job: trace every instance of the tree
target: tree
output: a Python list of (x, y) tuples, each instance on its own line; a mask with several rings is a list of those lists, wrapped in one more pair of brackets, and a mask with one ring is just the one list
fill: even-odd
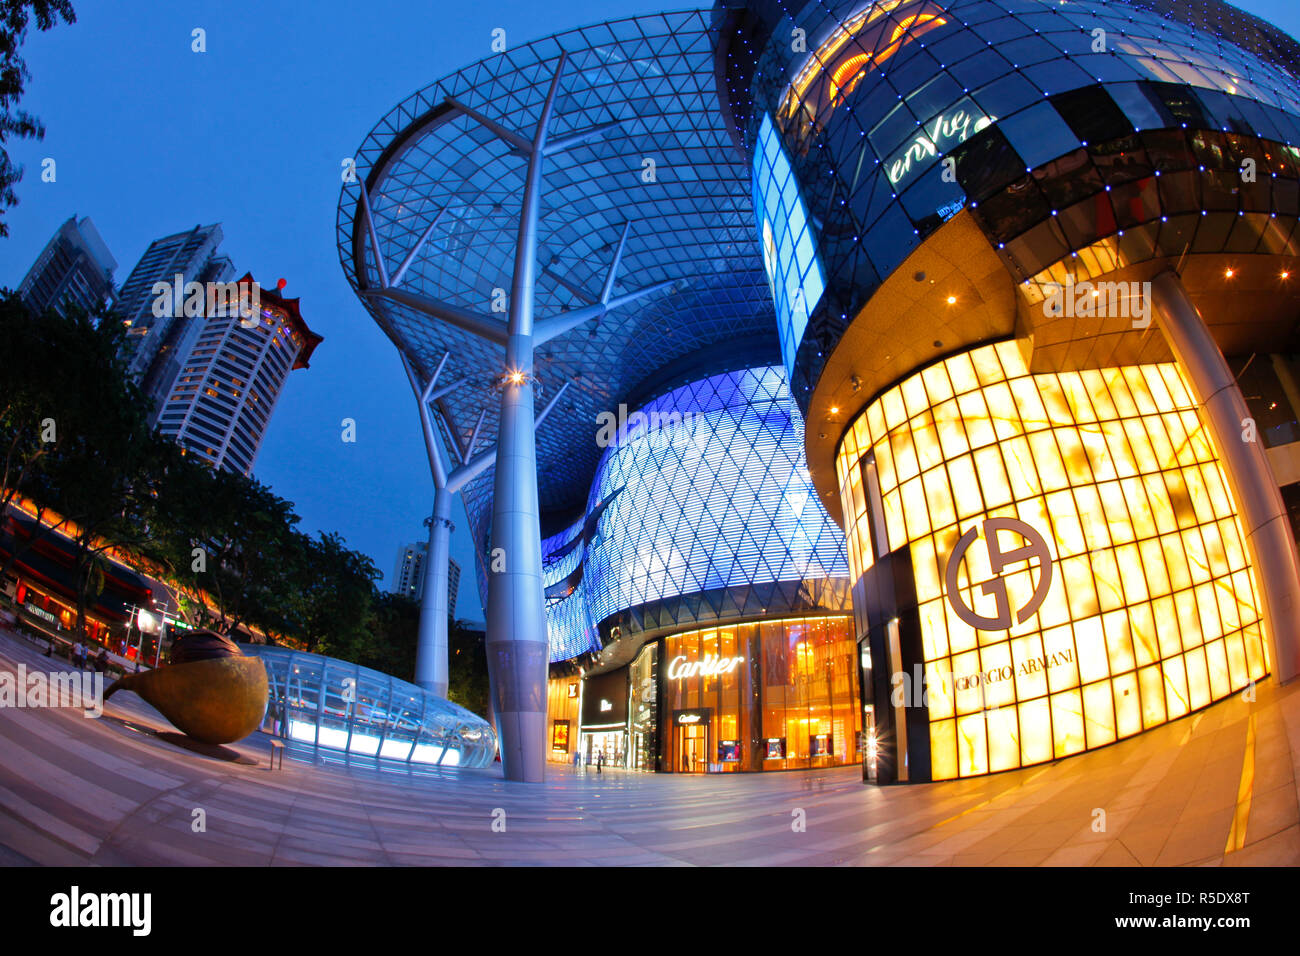
[(86, 605), (102, 586), (103, 554), (112, 547), (140, 548), (148, 538), (149, 486), (147, 479), (150, 447), (142, 393), (123, 376), (116, 358), (95, 371), (101, 373), (91, 382), (78, 382), (76, 389), (86, 401), (60, 425), (64, 431), (57, 454), (50, 456), (32, 481), (36, 498), (59, 512), (74, 546), (74, 588), (77, 599), (77, 631), (84, 632)]
[[(123, 388), (125, 377), (118, 357), (123, 331), (119, 323), (71, 309), (67, 314), (51, 310), (39, 316), (32, 314), (14, 292), (0, 292), (0, 341), (5, 343), (5, 356), (0, 361), (0, 517), (20, 493), (38, 500), (36, 536), (18, 544), (2, 570), (8, 573), (18, 555), (61, 524), (44, 525), (46, 501), (33, 493), (40, 486), (42, 470), (69, 450), (69, 442), (98, 419), (105, 401), (140, 402), (139, 395)], [(118, 449), (106, 446), (101, 453), (110, 457)]]
[[(70, 25), (76, 20), (70, 0), (0, 0), (0, 217), (5, 210), (19, 203), (13, 187), (21, 180), (23, 170), (11, 163), (5, 144), (9, 137), (43, 140), (45, 130), (39, 119), (16, 107), (30, 75), (25, 62), (18, 53), (25, 39), (30, 19), (34, 17), (37, 28), (42, 31), (50, 30), (61, 19)], [(0, 237), (8, 237), (8, 225), (0, 218)]]
[(323, 533), (316, 539), (306, 539), (302, 553), (306, 559), (296, 570), (291, 587), (299, 608), (300, 637), (306, 641), (308, 651), (338, 657), (360, 663), (358, 659), (369, 654), (372, 635), (370, 628), (372, 604), (375, 594), (374, 582), (380, 574), (368, 556), (348, 549), (340, 536), (334, 533)]
[[(87, 602), (102, 590), (102, 554), (115, 543), (129, 547), (140, 540), (142, 507), (136, 490), (145, 461), (147, 431), (142, 392), (126, 378), (119, 355), (123, 331), (119, 323), (78, 310), (33, 315), (11, 293), (0, 300), (0, 334), (12, 350), (0, 367), (0, 440), (4, 446), (0, 507), (6, 508), (20, 492), (40, 503), (33, 535), (25, 541), (16, 541), (2, 571), (9, 572), (20, 554), (57, 529), (70, 536), (74, 544), (73, 587), (77, 597), (78, 629), (83, 630)], [(49, 508), (61, 514), (58, 522), (45, 521)]]
[(291, 617), (295, 571), (305, 562), (303, 536), (294, 529), (299, 520), (291, 504), (254, 479), (231, 471), (217, 470), (189, 456), (165, 438), (156, 437), (149, 519), (151, 534), (144, 552), (164, 568), (172, 584), (178, 589), (183, 616), (189, 624), (229, 633), (245, 621), (279, 634), (297, 632)]
[(419, 629), (420, 605), (405, 595), (377, 591), (372, 597), (370, 614), (366, 626), (367, 641), (355, 658), (355, 662), (409, 682), (414, 682)]
[(488, 714), (489, 682), (487, 665), (485, 632), (470, 626), (467, 621), (452, 621), (448, 636), (449, 664), (449, 682), (448, 699), (485, 718)]

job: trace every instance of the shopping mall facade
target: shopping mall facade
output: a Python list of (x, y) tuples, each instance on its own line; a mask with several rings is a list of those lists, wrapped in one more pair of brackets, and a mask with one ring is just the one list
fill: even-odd
[[(496, 55), (422, 90), (385, 116), (357, 153), (359, 185), (344, 188), (338, 223), (343, 267), (368, 310), (425, 381), (447, 365), (458, 386), (437, 396), (436, 426), (454, 464), (495, 436), (510, 455), (463, 491), (488, 602), (490, 663), (504, 738), (563, 762), (597, 756), (632, 769), (694, 774), (859, 764), (877, 782), (945, 780), (1034, 765), (1117, 742), (1273, 678), (1294, 678), (1300, 657), (1300, 376), (1296, 329), (1300, 311), (1300, 45), (1268, 24), (1213, 0), (894, 0), (798, 3), (752, 0), (577, 29)], [(516, 671), (530, 619), (496, 582), (524, 526), (540, 544), (534, 578), (545, 603), (547, 661)], [(520, 295), (538, 312), (575, 320), (519, 362), (514, 311), (507, 337), (482, 317)], [(548, 403), (523, 459), (516, 435), (519, 394)], [(535, 461), (536, 485), (516, 482), (522, 460)]]

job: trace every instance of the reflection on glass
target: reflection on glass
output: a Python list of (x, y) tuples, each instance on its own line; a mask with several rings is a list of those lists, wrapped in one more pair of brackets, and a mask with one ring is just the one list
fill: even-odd
[[(671, 722), (663, 738), (665, 770), (672, 772), (737, 772), (835, 766), (860, 761), (861, 720), (858, 687), (857, 651), (848, 617), (822, 617), (755, 622), (676, 635), (663, 641), (666, 668), (663, 687), (666, 720)], [(703, 661), (705, 674), (695, 674), (690, 665)]]
[(352, 755), (450, 767), (487, 767), (496, 755), (496, 735), (490, 724), (458, 705), (437, 697), (415, 685), (345, 661), (264, 645), (243, 645), (245, 652), (262, 659), (268, 673), (269, 701), (262, 729), (276, 736)]

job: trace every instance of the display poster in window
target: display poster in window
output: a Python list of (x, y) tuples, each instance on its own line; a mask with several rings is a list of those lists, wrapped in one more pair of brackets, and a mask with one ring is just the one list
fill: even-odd
[(567, 752), (569, 743), (569, 736), (570, 720), (553, 720), (552, 739), (552, 750), (555, 752)]

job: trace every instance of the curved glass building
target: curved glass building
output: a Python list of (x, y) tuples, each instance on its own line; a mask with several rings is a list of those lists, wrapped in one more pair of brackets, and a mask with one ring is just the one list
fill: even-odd
[(733, 618), (797, 611), (848, 610), (847, 565), (843, 537), (815, 498), (802, 460), (803, 426), (779, 367), (727, 372), (675, 388), (618, 420), (610, 414), (606, 433), (609, 443), (597, 471), (583, 517), (566, 531), (545, 541), (552, 660), (566, 660), (588, 650), (599, 651), (615, 634), (619, 640)]
[[(575, 745), (585, 760), (598, 751), (616, 765), (677, 772), (727, 772), (831, 765), (857, 761), (861, 726), (844, 538), (817, 500), (803, 462), (803, 425), (780, 366), (728, 371), (671, 388), (628, 414), (626, 406), (602, 419), (597, 439), (606, 445), (582, 518), (543, 543), (552, 661), (585, 658), (594, 690), (578, 738), (552, 749), (553, 759), (569, 761)], [(567, 688), (572, 668), (560, 667), (552, 684)], [(695, 667), (710, 662), (735, 662), (717, 674)], [(569, 698), (553, 690), (552, 697), (562, 709)]]
[(927, 780), (969, 776), (1047, 761), (1116, 741), (1219, 700), (1267, 674), (1294, 676), (1300, 647), (1300, 567), (1286, 501), (1297, 504), (1296, 262), (1300, 247), (1300, 45), (1263, 21), (1215, 1), (886, 0), (792, 4), (761, 1), (719, 5), (718, 71), (730, 130), (751, 161), (756, 220), (795, 397), (808, 419), (807, 459), (816, 489), (837, 492), (849, 547), (854, 607), (881, 744), (880, 779)]
[(315, 654), (264, 645), (240, 645), (247, 655), (259, 657), (266, 666), (271, 691), (262, 730), (292, 741), (343, 754), (442, 767), (484, 768), (493, 763), (497, 746), (496, 733), (489, 723), (462, 707), (435, 696), (420, 687), (359, 665)]
[[(510, 449), (464, 493), (482, 560), (497, 699), (521, 762), (605, 756), (618, 765), (671, 772), (761, 770), (863, 761), (865, 777), (883, 782), (943, 780), (1027, 766), (1106, 745), (1206, 706), (1270, 674), (1285, 681), (1300, 672), (1300, 159), (1300, 44), (1266, 23), (1215, 0), (721, 0), (711, 10), (638, 18), (569, 31), (485, 60), (419, 92), (384, 118), (358, 152), (359, 183), (343, 188), (339, 245), (348, 280), (424, 382), (446, 363), (463, 386), (439, 399), (435, 424), (455, 463), (496, 437)], [(537, 395), (548, 404), (534, 444), (527, 414)]]

